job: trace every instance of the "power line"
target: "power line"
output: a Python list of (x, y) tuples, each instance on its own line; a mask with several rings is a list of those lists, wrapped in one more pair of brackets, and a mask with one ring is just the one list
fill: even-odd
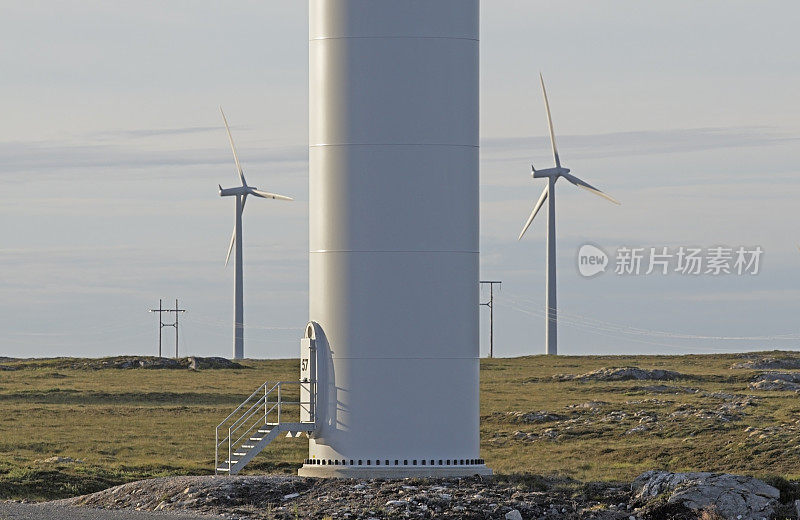
[[(185, 318), (185, 319), (191, 322), (215, 327), (228, 328), (230, 327), (230, 323), (219, 319), (199, 316), (196, 313)], [(304, 331), (305, 327), (284, 327), (265, 325), (252, 325), (248, 324), (245, 329), (252, 330), (283, 331)]]
[[(705, 340), (728, 341), (783, 341), (800, 339), (800, 335), (796, 334), (771, 335), (767, 336), (718, 336), (686, 334), (645, 329), (604, 321), (574, 313), (566, 312), (559, 308), (558, 311), (564, 325), (592, 334), (637, 342), (657, 346), (661, 346), (673, 348), (686, 348), (661, 342), (657, 340)], [(512, 297), (510, 305), (513, 309), (526, 314), (543, 317), (545, 313), (521, 307), (524, 303)]]

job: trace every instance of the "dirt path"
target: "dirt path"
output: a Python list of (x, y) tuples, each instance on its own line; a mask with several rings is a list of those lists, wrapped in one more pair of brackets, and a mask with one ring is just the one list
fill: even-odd
[(221, 519), (230, 520), (235, 517), (230, 516), (189, 514), (176, 512), (156, 512), (121, 510), (113, 510), (82, 507), (76, 507), (55, 503), (27, 504), (8, 502), (0, 504), (0, 520), (171, 520), (206, 520)]

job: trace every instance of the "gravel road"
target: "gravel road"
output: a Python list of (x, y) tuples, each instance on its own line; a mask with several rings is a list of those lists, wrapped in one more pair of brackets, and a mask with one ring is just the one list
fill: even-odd
[(230, 516), (188, 514), (173, 512), (153, 512), (122, 510), (114, 510), (80, 507), (75, 507), (50, 503), (32, 503), (26, 504), (10, 502), (0, 502), (0, 520), (171, 520), (209, 520), (220, 519), (231, 520)]

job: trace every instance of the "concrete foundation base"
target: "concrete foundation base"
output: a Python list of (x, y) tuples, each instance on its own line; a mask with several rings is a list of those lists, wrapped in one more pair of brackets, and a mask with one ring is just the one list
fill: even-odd
[(338, 478), (356, 478), (361, 479), (384, 478), (393, 479), (391, 478), (426, 477), (461, 477), (477, 475), (492, 475), (492, 470), (484, 464), (457, 466), (426, 466), (398, 467), (394, 466), (382, 467), (311, 465), (305, 464), (298, 471), (298, 476), (311, 477)]

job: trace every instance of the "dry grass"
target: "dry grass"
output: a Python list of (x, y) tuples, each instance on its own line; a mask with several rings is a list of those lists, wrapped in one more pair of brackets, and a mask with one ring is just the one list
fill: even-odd
[[(496, 472), (556, 474), (584, 480), (627, 480), (648, 469), (735, 471), (739, 473), (797, 478), (800, 446), (795, 422), (800, 418), (800, 403), (794, 392), (749, 392), (746, 385), (755, 372), (730, 369), (741, 357), (717, 355), (713, 356), (537, 357), (483, 360), (481, 370), (482, 456)], [(71, 368), (75, 360), (44, 360), (26, 363), (21, 370), (0, 372), (0, 498), (49, 498), (69, 496), (136, 479), (174, 474), (206, 474), (213, 471), (213, 427), (263, 381), (297, 378), (298, 360), (248, 360), (242, 370), (91, 370)], [(576, 374), (614, 365), (677, 370), (693, 378), (670, 382), (558, 382), (550, 378), (556, 374)], [(308, 452), (304, 439), (279, 439), (251, 464), (249, 472), (294, 472)], [(736, 420), (725, 422), (690, 417), (666, 420), (669, 414), (685, 408), (716, 410), (723, 402), (714, 392), (757, 395), (761, 398)], [(542, 410), (562, 416), (563, 421), (528, 424), (515, 424), (502, 412), (528, 412)], [(650, 432), (625, 435), (641, 419), (633, 415), (642, 411), (658, 415), (659, 427)], [(696, 388), (700, 393), (659, 394), (642, 388), (653, 383)], [(73, 457), (84, 463), (52, 466), (35, 461), (53, 456)], [(519, 430), (539, 437), (549, 428), (559, 435), (519, 441), (513, 434)], [(567, 407), (589, 401), (605, 401), (596, 412)], [(618, 421), (601, 420), (612, 411), (625, 412), (627, 417)], [(762, 437), (744, 431), (748, 427), (775, 429)], [(22, 361), (2, 360), (2, 365), (21, 365)]]
[[(797, 479), (800, 459), (800, 438), (796, 424), (800, 416), (800, 403), (796, 394), (788, 392), (756, 392), (748, 390), (748, 382), (756, 372), (730, 369), (741, 357), (734, 355), (661, 356), (532, 357), (483, 361), (481, 373), (482, 454), (490, 466), (501, 472), (531, 471), (560, 474), (583, 480), (628, 480), (649, 469), (728, 471), (759, 475), (775, 474)], [(623, 366), (676, 370), (691, 377), (679, 381), (557, 382), (550, 379), (557, 374), (580, 374), (603, 367)], [(711, 394), (758, 395), (758, 401), (729, 422), (691, 416), (671, 418), (670, 414), (683, 410), (717, 410), (727, 401)], [(494, 412), (529, 411), (545, 410), (578, 421), (567, 431), (552, 423), (521, 425), (508, 422)], [(658, 427), (649, 432), (625, 435), (640, 422), (635, 412), (648, 412), (658, 417)], [(540, 433), (552, 427), (560, 434), (554, 440), (518, 441), (511, 435), (516, 431)], [(696, 389), (697, 393), (660, 393), (645, 389), (653, 384)], [(566, 407), (589, 401), (604, 401), (596, 413)], [(619, 421), (602, 421), (612, 411), (626, 412), (628, 417)], [(744, 431), (748, 426), (763, 429), (774, 427), (775, 431), (763, 436)]]

